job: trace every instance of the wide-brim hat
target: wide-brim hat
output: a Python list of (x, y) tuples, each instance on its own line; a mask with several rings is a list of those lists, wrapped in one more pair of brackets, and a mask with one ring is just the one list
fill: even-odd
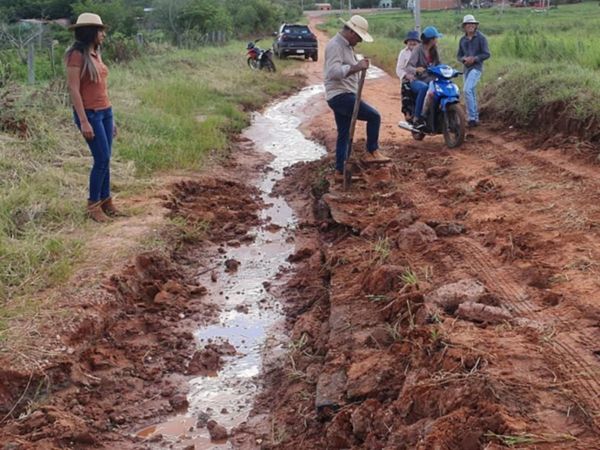
[(478, 25), (479, 23), (475, 18), (473, 15), (469, 14), (464, 16), (462, 24), (463, 26), (467, 24), (474, 24)]
[(340, 19), (344, 24), (358, 35), (359, 35), (364, 42), (373, 42), (373, 38), (368, 32), (368, 23), (366, 19), (359, 15), (353, 15), (349, 21), (345, 21), (340, 18)]
[(410, 40), (418, 42), (421, 42), (419, 37), (419, 33), (417, 31), (413, 30), (407, 33), (405, 38), (404, 41), (405, 44)]
[(101, 17), (99, 15), (92, 13), (83, 13), (78, 16), (76, 23), (70, 26), (69, 29), (72, 30), (78, 28), (85, 27), (89, 27), (91, 26), (106, 29), (107, 27), (102, 21)]

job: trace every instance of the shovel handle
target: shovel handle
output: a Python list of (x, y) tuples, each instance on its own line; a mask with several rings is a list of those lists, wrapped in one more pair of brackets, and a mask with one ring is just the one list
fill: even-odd
[(352, 114), (349, 135), (349, 139), (344, 161), (343, 180), (343, 189), (347, 191), (351, 183), (351, 175), (349, 167), (349, 161), (351, 154), (356, 123), (358, 114), (367, 70), (363, 69), (360, 75), (359, 83)]
[(360, 78), (357, 92), (354, 106), (351, 120), (350, 135), (349, 143), (352, 143), (354, 135), (356, 123), (360, 105), (362, 94), (364, 84), (367, 70), (363, 69), (360, 74)]

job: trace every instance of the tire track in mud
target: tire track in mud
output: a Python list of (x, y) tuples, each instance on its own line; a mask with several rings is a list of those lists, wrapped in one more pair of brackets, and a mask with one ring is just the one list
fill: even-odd
[[(550, 310), (544, 305), (534, 303), (522, 285), (484, 248), (478, 242), (466, 237), (461, 237), (452, 241), (453, 248), (473, 274), (479, 276), (488, 288), (501, 299), (517, 316), (537, 322), (541, 325), (533, 328), (539, 333), (552, 321), (551, 327), (558, 325), (565, 330), (572, 329), (574, 323), (561, 317), (557, 312)], [(596, 428), (600, 428), (600, 372), (592, 349), (596, 346), (597, 339), (583, 331), (578, 331), (576, 338), (563, 333), (553, 336), (546, 347), (552, 353), (544, 355), (567, 381), (568, 389), (585, 408), (582, 408)], [(594, 185), (600, 185), (594, 180), (589, 178), (589, 173), (583, 174), (561, 166), (540, 156), (527, 153), (517, 144), (510, 144), (497, 136), (487, 141), (501, 148), (519, 154), (520, 161), (526, 161), (543, 171), (542, 176), (548, 177), (548, 173), (556, 177)], [(433, 212), (429, 207), (437, 202), (422, 181), (417, 183), (419, 190), (411, 192), (411, 196), (419, 209), (426, 205), (429, 213)], [(486, 159), (481, 155), (470, 152), (464, 154), (468, 158)], [(500, 155), (496, 151), (492, 151), (492, 160)], [(585, 241), (590, 240), (584, 235)], [(524, 328), (528, 325), (518, 325)], [(438, 208), (432, 208), (437, 212)]]
[(516, 312), (522, 315), (530, 314), (534, 314), (538, 308), (533, 305), (524, 289), (507, 274), (505, 270), (494, 263), (494, 258), (484, 249), (479, 244), (468, 238), (457, 238), (455, 249), (463, 256), (466, 263), (471, 269), (475, 273), (481, 276), (486, 285), (490, 288), (498, 295)]
[[(593, 368), (593, 362), (589, 361), (590, 350), (583, 348), (567, 336), (558, 335), (552, 339), (550, 348), (554, 355), (546, 355), (561, 369), (561, 374), (568, 379), (569, 388), (586, 407), (591, 410), (588, 414), (594, 426), (600, 428), (600, 371)], [(522, 316), (529, 315), (539, 321), (539, 315), (543, 308), (537, 308), (530, 300), (523, 288), (501, 267), (494, 263), (494, 258), (477, 243), (468, 238), (458, 238), (454, 247), (474, 273), (480, 276), (487, 287), (502, 298), (514, 311)], [(592, 344), (592, 338), (584, 336), (579, 332), (585, 343)], [(560, 317), (554, 316), (561, 324), (567, 324)]]

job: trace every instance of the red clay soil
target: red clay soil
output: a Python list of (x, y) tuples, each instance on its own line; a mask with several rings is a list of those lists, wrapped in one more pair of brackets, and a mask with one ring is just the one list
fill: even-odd
[(0, 448), (14, 450), (73, 448), (142, 449), (149, 445), (133, 435), (141, 426), (186, 408), (186, 376), (213, 373), (221, 368), (221, 356), (236, 351), (228, 344), (212, 345), (199, 352), (191, 331), (215, 318), (220, 307), (205, 296), (207, 290), (195, 281), (197, 274), (207, 269), (203, 266), (218, 243), (231, 239), (252, 239), (246, 232), (258, 222), (257, 212), (261, 204), (255, 189), (239, 182), (222, 170), (220, 174), (174, 184), (165, 202), (177, 227), (165, 231), (164, 239), (172, 241), (171, 252), (148, 252), (137, 255), (130, 264), (100, 285), (67, 293), (61, 303), (71, 305), (67, 313), (73, 315), (69, 329), (53, 329), (50, 322), (41, 334), (63, 346), (62, 356), (39, 361), (30, 368), (17, 368), (9, 354), (0, 362), (5, 369), (0, 372)]
[[(600, 449), (600, 252), (600, 185), (597, 165), (589, 165), (590, 146), (558, 136), (540, 148), (534, 138), (488, 125), (470, 131), (462, 148), (448, 151), (440, 137), (417, 142), (394, 124), (401, 118), (397, 80), (386, 77), (366, 83), (365, 98), (382, 113), (381, 144), (393, 161), (387, 168), (362, 170), (349, 193), (332, 183), (331, 166), (336, 134), (332, 115), (322, 100), (312, 105), (315, 118), (302, 129), (327, 147), (330, 157), (315, 163), (297, 165), (277, 187), (301, 216), (302, 230), (298, 246), (314, 250), (306, 251), (285, 291), (292, 341), (286, 366), (267, 374), (269, 390), (262, 395), (254, 410), (257, 415), (269, 412), (269, 428), (259, 430), (253, 417), (239, 433), (254, 434), (264, 449), (498, 449), (507, 447), (541, 449)], [(362, 153), (364, 132), (360, 125), (356, 154)]]
[[(393, 161), (387, 168), (362, 170), (349, 193), (331, 183), (331, 158), (294, 167), (276, 188), (286, 196), (300, 218), (290, 279), (280, 293), (289, 319), (291, 345), (285, 364), (262, 375), (267, 387), (257, 400), (252, 417), (234, 435), (235, 448), (304, 450), (341, 449), (491, 450), (504, 448), (600, 450), (600, 228), (600, 183), (587, 146), (561, 138), (539, 147), (534, 139), (487, 125), (470, 132), (463, 147), (449, 152), (439, 137), (417, 142), (398, 128), (400, 98), (396, 79), (368, 80), (364, 97), (382, 113), (381, 145)], [(219, 355), (233, 350), (223, 345), (197, 355), (190, 331), (199, 323), (211, 321), (217, 309), (194, 279), (207, 255), (206, 239), (232, 244), (248, 238), (247, 229), (258, 221), (255, 193), (238, 181), (240, 172), (254, 166), (248, 160), (224, 175), (176, 185), (166, 202), (176, 219), (176, 249), (169, 254), (142, 254), (98, 289), (70, 293), (74, 319), (70, 330), (45, 330), (48, 339), (58, 333), (65, 355), (28, 370), (12, 369), (8, 357), (0, 376), (0, 441), (6, 449), (102, 448), (141, 449), (147, 445), (130, 434), (141, 424), (186, 407), (184, 394), (178, 391), (186, 372), (204, 373), (219, 368)], [(311, 105), (312, 120), (301, 128), (332, 151), (336, 135), (332, 116), (323, 99)], [(305, 64), (311, 82), (319, 82), (320, 64)], [(359, 129), (355, 153), (360, 156), (365, 131)]]

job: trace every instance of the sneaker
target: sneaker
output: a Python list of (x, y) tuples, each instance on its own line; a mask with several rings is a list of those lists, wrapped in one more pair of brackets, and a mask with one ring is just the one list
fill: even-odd
[(413, 126), (416, 130), (421, 131), (423, 131), (426, 127), (426, 122), (424, 118), (419, 118), (414, 120)]
[(344, 180), (344, 176), (343, 172), (340, 172), (336, 170), (333, 178), (334, 182), (338, 184), (343, 184)]
[(479, 122), (476, 120), (469, 120), (467, 125), (468, 125), (469, 128), (474, 128), (478, 126), (479, 126)]
[(363, 161), (365, 162), (382, 163), (390, 162), (391, 160), (390, 158), (386, 156), (379, 150), (376, 150), (372, 152), (367, 152), (367, 154), (363, 157)]

